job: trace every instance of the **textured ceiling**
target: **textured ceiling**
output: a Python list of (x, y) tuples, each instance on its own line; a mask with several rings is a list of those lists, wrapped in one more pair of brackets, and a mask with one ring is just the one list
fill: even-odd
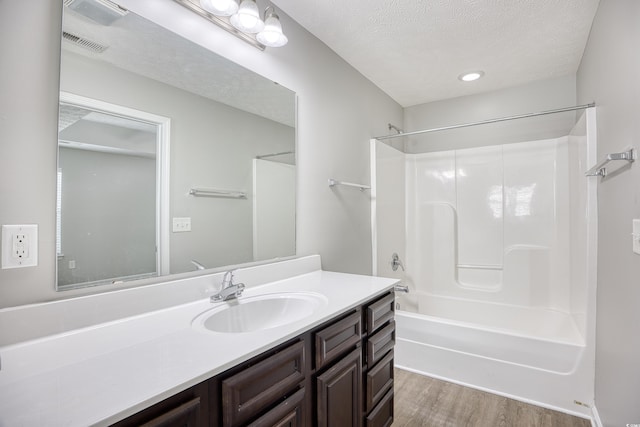
[[(575, 73), (579, 65), (599, 0), (321, 0), (311, 1), (289, 0), (272, 0), (277, 6), (326, 44), (355, 68), (404, 107), (518, 85), (537, 80)], [(486, 76), (476, 82), (464, 83), (456, 78), (463, 72), (483, 70)]]
[(128, 14), (109, 26), (100, 25), (65, 6), (63, 27), (65, 31), (109, 47), (103, 53), (95, 53), (66, 41), (62, 42), (62, 48), (118, 67), (220, 102), (245, 111), (291, 126), (295, 126), (295, 93), (263, 77), (209, 51), (133, 13)]

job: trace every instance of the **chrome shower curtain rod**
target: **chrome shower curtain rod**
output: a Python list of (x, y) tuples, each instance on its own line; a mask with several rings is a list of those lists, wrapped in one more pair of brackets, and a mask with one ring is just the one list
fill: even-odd
[(258, 155), (254, 158), (258, 159), (262, 159), (270, 157), (279, 156), (283, 155), (294, 154), (294, 151), (284, 151), (286, 152), (281, 152), (273, 153), (262, 155)]
[(582, 110), (588, 108), (595, 107), (595, 103), (591, 103), (589, 104), (544, 111), (526, 114), (512, 116), (481, 121), (455, 125), (429, 129), (381, 136), (374, 137), (374, 139), (380, 140), (384, 140), (407, 136), (415, 135), (434, 132), (453, 129), (468, 127), (499, 122), (538, 116), (571, 111)]

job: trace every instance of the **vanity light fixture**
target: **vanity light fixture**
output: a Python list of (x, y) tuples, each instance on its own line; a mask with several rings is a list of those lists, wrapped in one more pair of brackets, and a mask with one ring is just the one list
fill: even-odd
[(281, 47), (288, 43), (288, 38), (283, 34), (282, 26), (273, 6), (266, 6), (262, 18), (256, 0), (209, 0), (173, 0), (178, 3), (225, 30), (263, 51), (267, 47)]
[(237, 29), (246, 33), (253, 34), (258, 33), (264, 29), (265, 23), (260, 17), (259, 10), (255, 0), (242, 0), (239, 7), (238, 11), (230, 17), (231, 24)]
[(264, 29), (256, 35), (258, 41), (266, 46), (273, 47), (280, 47), (288, 43), (288, 38), (283, 33), (279, 17), (275, 12), (274, 7), (268, 6), (265, 10)]
[(234, 14), (238, 11), (239, 6), (238, 5), (237, 0), (200, 0), (200, 6), (205, 10), (217, 16), (230, 16)]
[(464, 82), (469, 82), (477, 80), (484, 76), (484, 72), (482, 71), (474, 71), (472, 72), (464, 73), (458, 76), (458, 79)]

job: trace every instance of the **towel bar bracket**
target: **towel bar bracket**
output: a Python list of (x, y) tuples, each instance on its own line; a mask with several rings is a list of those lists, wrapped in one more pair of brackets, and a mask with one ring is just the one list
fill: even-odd
[(584, 176), (594, 176), (607, 177), (607, 172), (606, 165), (612, 161), (626, 161), (630, 163), (635, 161), (637, 158), (637, 153), (634, 147), (627, 151), (618, 153), (611, 153), (606, 156), (605, 160), (597, 164), (586, 172)]

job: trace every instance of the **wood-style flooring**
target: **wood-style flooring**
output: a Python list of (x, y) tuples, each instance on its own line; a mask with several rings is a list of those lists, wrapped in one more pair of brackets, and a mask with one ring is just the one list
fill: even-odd
[(391, 427), (411, 427), (415, 426), (438, 427), (582, 427), (591, 427), (589, 420), (528, 404), (504, 397), (409, 372), (401, 369), (395, 369), (394, 421)]

